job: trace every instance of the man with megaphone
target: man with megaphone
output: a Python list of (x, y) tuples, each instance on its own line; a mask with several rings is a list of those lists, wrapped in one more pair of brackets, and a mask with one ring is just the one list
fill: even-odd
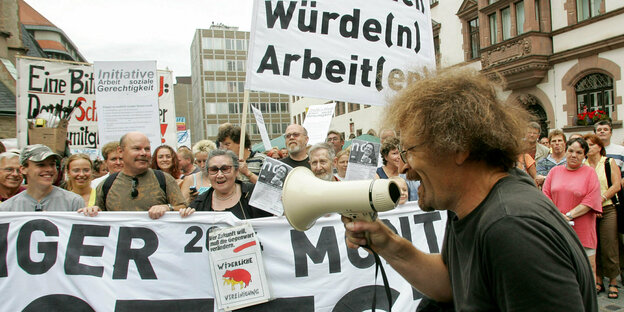
[(429, 254), (416, 249), (410, 242), (393, 232), (380, 221), (369, 222), (343, 217), (348, 248), (358, 248), (365, 245), (376, 252), (417, 289), (430, 299), (422, 302), (452, 302), (456, 310), (485, 311), (497, 310), (566, 311), (597, 311), (598, 307), (590, 263), (575, 233), (554, 205), (534, 185), (530, 177), (514, 168), (514, 163), (521, 151), (528, 115), (524, 109), (505, 104), (498, 98), (495, 86), (476, 71), (468, 69), (451, 69), (424, 74), (424, 78), (411, 83), (393, 99), (386, 112), (386, 123), (400, 131), (404, 171), (409, 179), (420, 180), (419, 205), (424, 211), (448, 210), (448, 222), (441, 254)]

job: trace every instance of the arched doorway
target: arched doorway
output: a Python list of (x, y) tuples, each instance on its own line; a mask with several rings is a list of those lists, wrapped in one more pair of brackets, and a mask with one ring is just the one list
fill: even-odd
[(534, 96), (530, 94), (525, 94), (517, 97), (517, 101), (521, 103), (526, 110), (532, 115), (531, 120), (536, 122), (540, 124), (541, 128), (541, 132), (540, 137), (547, 136), (549, 131), (547, 120), (548, 119), (547, 114), (544, 109), (540, 101)]

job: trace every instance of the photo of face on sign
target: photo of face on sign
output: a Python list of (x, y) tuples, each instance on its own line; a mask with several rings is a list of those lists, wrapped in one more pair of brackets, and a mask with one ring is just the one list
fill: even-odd
[(258, 182), (262, 183), (281, 189), (283, 186), (286, 177), (292, 168), (276, 160), (267, 158), (264, 162), (263, 166), (259, 175)]
[(351, 151), (350, 158), (349, 162), (354, 163), (370, 166), (375, 166), (376, 168), (378, 162), (379, 144), (363, 141), (355, 140), (352, 144), (353, 147)]

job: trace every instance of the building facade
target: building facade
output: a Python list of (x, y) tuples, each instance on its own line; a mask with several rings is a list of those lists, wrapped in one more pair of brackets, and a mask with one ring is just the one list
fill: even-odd
[[(202, 139), (216, 140), (219, 125), (225, 123), (240, 125), (244, 98), (247, 50), (250, 32), (239, 31), (237, 27), (230, 27), (222, 25), (213, 25), (208, 29), (198, 29), (195, 34), (191, 48), (192, 112), (193, 117), (190, 125), (192, 141), (196, 142)], [(265, 124), (270, 138), (274, 138), (284, 133), (290, 119), (289, 106), (289, 96), (281, 94), (261, 92), (249, 92), (249, 103), (262, 111)], [(247, 124), (247, 132), (254, 143), (261, 139), (251, 108), (248, 113)]]
[[(500, 95), (507, 103), (522, 105), (534, 115), (534, 119), (542, 124), (542, 136), (547, 135), (548, 131), (557, 128), (567, 133), (585, 133), (593, 131), (592, 120), (580, 118), (584, 112), (603, 111), (613, 120), (614, 128), (613, 143), (622, 144), (624, 140), (622, 94), (624, 86), (621, 78), (624, 61), (624, 30), (621, 26), (624, 22), (624, 2), (619, 0), (564, 0), (560, 1), (538, 0), (459, 0), (440, 1), (430, 0), (437, 63), (439, 67), (466, 66), (479, 70), (493, 79), (502, 81), (504, 86)], [(378, 124), (367, 119), (371, 116), (359, 116), (357, 111), (343, 116), (357, 124)], [(292, 114), (295, 119), (306, 107), (295, 103)]]

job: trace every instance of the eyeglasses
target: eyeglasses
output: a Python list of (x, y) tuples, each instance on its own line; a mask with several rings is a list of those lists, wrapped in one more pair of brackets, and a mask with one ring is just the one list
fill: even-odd
[(223, 174), (227, 174), (230, 173), (233, 166), (227, 165), (220, 166), (222, 167), (212, 166), (207, 168), (209, 174), (212, 175), (216, 175), (220, 170)]
[(331, 137), (333, 138), (327, 138), (326, 140), (327, 142), (340, 141), (340, 138), (336, 137)]
[(407, 163), (406, 156), (407, 152), (421, 145), (415, 145), (411, 147), (400, 151), (400, 156), (403, 162), (406, 163)]
[(291, 137), (296, 139), (297, 138), (302, 134), (300, 133), (296, 133), (296, 132), (294, 133), (289, 133), (285, 134), (286, 139), (289, 139)]
[(134, 198), (135, 198), (138, 196), (139, 192), (137, 186), (138, 188), (138, 182), (139, 184), (138, 178), (134, 177), (132, 179), (131, 193), (131, 197)]
[(6, 167), (8, 168), (3, 168), (1, 169), (4, 173), (9, 174), (13, 174), (11, 173), (15, 172), (19, 174), (20, 173), (19, 168), (18, 168)]

